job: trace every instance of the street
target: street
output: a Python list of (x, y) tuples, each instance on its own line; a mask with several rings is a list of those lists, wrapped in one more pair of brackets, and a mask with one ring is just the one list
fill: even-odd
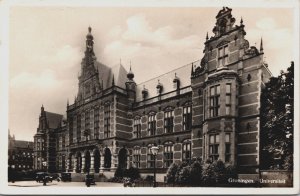
[[(48, 182), (46, 186), (52, 186), (69, 187), (86, 187), (85, 182), (62, 182), (52, 181), (54, 182)], [(8, 183), (8, 186), (21, 187), (44, 187), (43, 184), (44, 183), (39, 183), (35, 181), (17, 181), (13, 183), (11, 182)], [(91, 185), (91, 187), (123, 187), (123, 183), (119, 183), (103, 182), (96, 182), (96, 185)]]

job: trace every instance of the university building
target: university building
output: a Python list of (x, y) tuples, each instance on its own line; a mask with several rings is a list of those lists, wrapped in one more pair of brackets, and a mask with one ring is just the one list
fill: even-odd
[(43, 167), (50, 171), (66, 171), (76, 173), (91, 173), (108, 175), (114, 172), (117, 167), (128, 167), (133, 166), (139, 168), (142, 174), (153, 174), (154, 158), (150, 150), (151, 146), (157, 145), (159, 149), (156, 165), (161, 180), (171, 163), (176, 162), (189, 161), (194, 157), (199, 157), (203, 160), (211, 159), (213, 161), (219, 159), (237, 166), (240, 175), (257, 177), (259, 170), (260, 96), (263, 87), (271, 75), (263, 58), (263, 42), (261, 41), (259, 49), (254, 46), (250, 46), (246, 39), (243, 21), (236, 25), (236, 20), (231, 14), (231, 9), (226, 7), (218, 12), (213, 30), (213, 37), (206, 36), (205, 46), (202, 59), (186, 65), (150, 80), (137, 84), (134, 79), (134, 70), (125, 70), (121, 64), (112, 68), (101, 63), (97, 59), (93, 49), (94, 41), (90, 27), (86, 39), (86, 50), (82, 62), (77, 95), (73, 104), (67, 104), (67, 112), (65, 120), (62, 115), (50, 113), (41, 108), (40, 120), (37, 133), (34, 138), (34, 150), (35, 154), (34, 165), (36, 169)]

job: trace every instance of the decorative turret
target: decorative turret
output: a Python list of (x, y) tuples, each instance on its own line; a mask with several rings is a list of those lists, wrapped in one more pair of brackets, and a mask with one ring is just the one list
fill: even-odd
[(143, 86), (142, 95), (144, 100), (147, 98), (148, 94), (148, 89), (145, 88), (145, 86)]
[(134, 80), (133, 81), (134, 75), (134, 74), (131, 69), (131, 61), (130, 64), (130, 69), (128, 73), (127, 72), (127, 77), (128, 79), (125, 84), (126, 86), (128, 97), (131, 101), (135, 101), (136, 95), (136, 84)]
[(132, 81), (134, 77), (134, 74), (131, 69), (131, 65), (130, 64), (130, 69), (127, 75), (128, 80)]
[(158, 83), (156, 87), (158, 95), (159, 94), (160, 95), (162, 93), (163, 87), (159, 80), (158, 79)]
[(235, 22), (236, 21), (234, 17), (232, 17), (231, 12), (233, 10), (227, 7), (223, 7), (223, 9), (219, 11), (219, 12), (216, 17), (217, 21), (216, 22), (215, 28), (214, 26), (213, 31), (215, 34), (215, 36), (220, 36), (226, 33), (231, 30), (232, 30), (233, 26)]
[(174, 76), (173, 82), (174, 88), (178, 90), (180, 87), (180, 81), (175, 72), (175, 78)]
[(93, 52), (93, 43), (94, 45), (93, 37), (91, 33), (92, 29), (90, 26), (88, 29), (88, 33), (86, 37), (86, 52)]
[(260, 53), (263, 53), (263, 41), (261, 37), (260, 48)]

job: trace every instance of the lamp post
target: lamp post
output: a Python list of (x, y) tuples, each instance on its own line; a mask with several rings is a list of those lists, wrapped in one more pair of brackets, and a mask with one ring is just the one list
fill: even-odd
[(159, 148), (156, 146), (152, 146), (151, 149), (151, 151), (154, 157), (154, 176), (153, 183), (153, 187), (156, 187), (156, 156), (158, 152)]

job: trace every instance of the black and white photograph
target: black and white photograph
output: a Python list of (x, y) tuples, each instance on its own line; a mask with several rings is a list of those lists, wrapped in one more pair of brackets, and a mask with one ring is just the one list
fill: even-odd
[(5, 173), (1, 180), (1, 194), (196, 194), (299, 194), (299, 122), (299, 105), (295, 99), (299, 101), (299, 0), (258, 0), (241, 2), (235, 1), (133, 1), (13, 1), (1, 0), (0, 5), (1, 18), (0, 25), (0, 45), (1, 73), (0, 77), (1, 115), (4, 122), (1, 126), (1, 153), (6, 154), (1, 161), (1, 174)]

